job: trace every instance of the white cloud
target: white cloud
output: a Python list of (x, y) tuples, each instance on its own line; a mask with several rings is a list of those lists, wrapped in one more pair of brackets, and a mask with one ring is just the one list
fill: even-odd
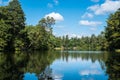
[(99, 7), (98, 3), (97, 5), (94, 5), (87, 8), (88, 10), (95, 11), (99, 8)]
[(53, 4), (49, 3), (47, 5), (49, 8), (53, 8)]
[(96, 15), (101, 15), (102, 14), (114, 12), (119, 8), (120, 8), (120, 0), (116, 0), (114, 1), (110, 0), (106, 0), (105, 3), (104, 3), (100, 5), (99, 4), (88, 7), (88, 11), (89, 10), (93, 11)]
[(90, 0), (93, 2), (99, 2), (99, 0)]
[(54, 5), (58, 5), (59, 3), (59, 1), (57, 0), (52, 1), (56, 4)]
[(84, 70), (80, 72), (80, 75), (84, 75), (82, 76), (89, 75), (97, 75), (101, 74), (101, 72), (97, 70)]
[[(67, 30), (63, 32), (68, 32), (64, 34), (57, 33), (59, 32), (53, 32), (54, 35), (58, 37), (62, 37), (68, 35), (69, 39), (77, 37), (78, 38), (80, 38), (84, 36), (84, 37), (87, 36), (92, 36), (87, 34), (88, 33), (82, 33), (78, 34), (69, 32)], [(80, 60), (81, 60), (81, 59), (80, 58)]]
[(81, 35), (73, 34), (68, 34), (69, 38), (75, 38), (73, 37), (81, 38), (82, 36)]
[(90, 13), (86, 12), (82, 17), (83, 18), (93, 18), (93, 15)]
[(80, 34), (81, 35), (72, 33), (68, 32), (70, 33), (66, 33), (64, 36), (68, 35), (69, 38), (73, 38), (78, 37), (76, 38), (81, 38), (83, 36)]
[(96, 21), (90, 21), (86, 20), (82, 20), (78, 22), (80, 23), (78, 24), (85, 26), (97, 26), (101, 24), (102, 24), (102, 22)]
[(49, 16), (49, 17), (53, 17), (56, 21), (63, 21), (64, 19), (62, 15), (58, 13), (53, 12), (51, 13), (50, 13), (46, 15), (45, 14), (45, 18)]

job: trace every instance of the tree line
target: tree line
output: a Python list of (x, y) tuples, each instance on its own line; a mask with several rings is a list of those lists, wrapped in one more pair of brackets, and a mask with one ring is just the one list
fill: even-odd
[(43, 18), (39, 21), (37, 25), (34, 26), (30, 25), (25, 25), (25, 19), (26, 21), (25, 15), (18, 0), (13, 0), (6, 6), (0, 6), (0, 51), (7, 51), (26, 50), (47, 50), (56, 48), (65, 49), (84, 50), (104, 50), (115, 51), (116, 49), (120, 49), (120, 13), (120, 9), (119, 9), (114, 13), (109, 16), (106, 22), (107, 22), (107, 26), (105, 26), (105, 30), (99, 35), (97, 36), (93, 34), (94, 35), (79, 38), (75, 37), (76, 38), (69, 38), (69, 36), (68, 35), (61, 37), (57, 37), (52, 34), (52, 25), (56, 24), (54, 18), (51, 17)]
[[(71, 38), (70, 39), (68, 35), (61, 37), (59, 37), (59, 38), (57, 42), (58, 42), (56, 47), (59, 47), (57, 48), (62, 47), (62, 49), (64, 49), (69, 50), (67, 49), (72, 50), (83, 50), (81, 51), (88, 50), (86, 51), (90, 50), (94, 51), (98, 50), (96, 51), (101, 50), (105, 50), (106, 48), (104, 45), (104, 44), (106, 40), (103, 33), (101, 33), (101, 34), (97, 36), (93, 34), (94, 35), (88, 36), (90, 37), (86, 36), (84, 38), (84, 36), (80, 38), (75, 37)], [(59, 40), (60, 38), (61, 40), (60, 42)]]

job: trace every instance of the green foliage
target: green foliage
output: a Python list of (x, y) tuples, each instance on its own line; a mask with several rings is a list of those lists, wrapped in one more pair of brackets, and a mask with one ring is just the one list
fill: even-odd
[(50, 17), (44, 18), (39, 21), (38, 25), (34, 26), (27, 26), (25, 29), (25, 19), (24, 15), (25, 16), (20, 4), (18, 0), (14, 0), (12, 1), (7, 5), (9, 6), (0, 7), (0, 35), (1, 33), (0, 38), (0, 50), (2, 51), (6, 51), (4, 50), (8, 51), (23, 50), (31, 49), (36, 50), (47, 50), (51, 48), (54, 48), (55, 42), (55, 38), (52, 34), (52, 25), (56, 24), (54, 19)]
[(25, 30), (26, 30), (28, 37), (30, 41), (30, 43), (28, 47), (28, 49), (37, 50), (44, 50), (53, 49), (55, 44), (55, 38), (52, 33), (52, 27), (51, 26), (56, 22), (52, 19), (54, 18), (46, 17), (48, 18), (43, 18), (43, 19), (39, 21), (38, 25), (34, 26), (27, 26)]
[[(9, 32), (11, 28), (9, 24), (7, 24), (8, 20), (6, 20), (7, 16), (6, 18), (7, 10), (6, 9), (8, 8), (5, 7), (0, 7), (0, 50), (3, 51), (8, 44), (7, 44), (11, 38), (12, 36), (13, 35), (9, 33)], [(4, 13), (3, 14), (3, 12), (4, 12)]]
[(120, 9), (118, 9), (115, 13), (110, 15), (107, 21), (107, 25), (105, 31), (105, 36), (107, 40), (108, 44), (108, 49), (112, 51), (114, 51), (116, 49), (120, 49)]
[(108, 69), (106, 71), (108, 75), (109, 73), (109, 79), (107, 80), (120, 80), (120, 73), (119, 75), (120, 71), (120, 62), (119, 57), (120, 59), (120, 54), (118, 53), (109, 53), (108, 58), (106, 62), (106, 67), (107, 65), (106, 69)]
[(56, 47), (61, 47), (62, 45), (63, 49), (81, 50), (94, 50), (92, 51), (101, 50), (105, 50), (105, 48), (103, 47), (106, 42), (105, 43), (106, 40), (103, 34), (101, 34), (97, 36), (94, 35), (94, 34), (89, 37), (85, 36), (87, 37), (76, 38), (78, 37), (70, 38), (69, 39), (68, 35), (64, 36), (61, 38), (59, 38), (59, 43), (55, 44), (58, 46)]
[[(4, 21), (0, 21), (0, 29), (1, 27), (0, 34), (1, 34), (0, 37), (0, 48), (1, 50), (4, 49), (5, 45), (6, 47), (6, 40), (5, 42), (6, 36), (6, 31), (8, 30), (4, 29), (3, 25), (4, 26), (6, 25), (2, 22)], [(1, 37), (4, 36), (3, 38)]]
[(28, 47), (29, 49), (40, 50), (44, 49), (45, 47), (46, 46), (47, 46), (45, 39), (45, 33), (43, 31), (45, 30), (41, 30), (43, 29), (39, 26), (31, 26), (33, 27), (30, 26), (26, 27), (26, 28), (28, 35), (28, 37), (30, 41), (30, 43)]
[(26, 45), (24, 45), (25, 43), (23, 39), (25, 38), (25, 34), (20, 31), (24, 30), (25, 26), (25, 22), (24, 24), (25, 20), (24, 13), (19, 2), (17, 1), (19, 0), (13, 0), (13, 1), (9, 3), (8, 7), (8, 11), (9, 10), (12, 17), (11, 16), (12, 21), (11, 19), (9, 23), (11, 25), (12, 29), (11, 28), (12, 33), (11, 31), (12, 36), (12, 40), (11, 41), (13, 44), (15, 50), (19, 50), (24, 49), (22, 48)]
[(0, 46), (0, 50), (4, 50), (2, 51), (8, 50), (13, 51), (17, 49), (20, 50), (24, 48), (22, 47), (26, 45), (24, 45), (25, 43), (24, 38), (26, 37), (25, 33), (20, 32), (23, 31), (25, 27), (25, 22), (24, 24), (25, 20), (24, 13), (22, 10), (21, 6), (18, 1), (19, 0), (15, 0), (11, 1), (8, 5), (9, 6), (1, 7), (0, 8), (0, 17), (1, 15), (0, 20), (0, 29), (1, 27), (0, 33), (3, 35), (0, 35), (0, 41), (1, 39)]
[(7, 54), (9, 53), (3, 53), (5, 54), (0, 54), (0, 80), (10, 80), (8, 79), (13, 80), (17, 80), (15, 79), (20, 80), (24, 79), (23, 78), (22, 76), (24, 72), (23, 68), (27, 65), (27, 62), (29, 58), (27, 54), (26, 52), (26, 54), (22, 53), (19, 53), (15, 54), (11, 53)]

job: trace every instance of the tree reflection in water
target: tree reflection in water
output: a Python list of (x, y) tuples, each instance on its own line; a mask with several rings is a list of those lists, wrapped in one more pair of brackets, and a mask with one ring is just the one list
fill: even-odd
[[(91, 53), (77, 53), (75, 52), (71, 53), (67, 52), (64, 52), (60, 53), (53, 53), (56, 54), (57, 58), (54, 59), (60, 60), (58, 59), (62, 59), (62, 61), (70, 62), (69, 61), (71, 60), (68, 58), (76, 59), (76, 60), (80, 58), (83, 60), (91, 60), (93, 64), (94, 63), (96, 62), (94, 61), (99, 61), (100, 65), (101, 63), (101, 67), (104, 71), (106, 69), (105, 64), (106, 59), (107, 61), (108, 53), (93, 53), (95, 52)], [(52, 70), (49, 66), (39, 75), (39, 79), (42, 80), (53, 80), (58, 79), (62, 80), (62, 76), (60, 76), (52, 74)]]
[(39, 79), (42, 80), (53, 80), (52, 73), (52, 69), (49, 67), (48, 67), (39, 75)]
[(20, 80), (22, 80), (24, 72), (23, 68), (26, 67), (26, 63), (28, 62), (28, 58), (30, 57), (27, 57), (27, 54), (21, 53), (11, 54), (13, 53), (3, 53), (5, 54), (1, 53), (0, 56), (0, 80), (17, 80), (15, 79)]
[(26, 71), (24, 72), (36, 73), (36, 74), (40, 80), (53, 80), (54, 78), (52, 74), (52, 70), (49, 66), (53, 63), (54, 60), (60, 57), (60, 54), (55, 53), (57, 52), (51, 51), (49, 52), (35, 52), (28, 54), (30, 55), (29, 62), (28, 61), (27, 65), (24, 70)]
[(62, 80), (63, 76), (54, 75), (50, 66), (55, 60), (60, 60), (68, 62), (71, 60), (69, 59), (77, 59), (81, 58), (81, 60), (87, 60), (85, 61), (91, 60), (93, 64), (95, 61), (99, 61), (100, 64), (102, 69), (105, 70), (107, 75), (109, 75), (109, 80), (120, 80), (120, 54), (118, 53), (93, 53), (81, 53), (73, 52), (71, 53), (67, 52), (49, 51), (47, 52), (18, 52), (13, 54), (9, 53), (6, 54), (6, 53), (3, 54), (2, 52), (0, 55), (0, 80), (22, 80), (24, 79), (26, 75), (24, 74), (30, 73), (34, 73), (36, 77), (38, 77), (39, 80), (51, 80), (60, 79)]
[(120, 53), (109, 53), (108, 60), (106, 62), (107, 70), (107, 74), (109, 74), (109, 80), (120, 80)]
[(52, 69), (49, 67), (47, 67), (41, 74), (40, 72), (39, 79), (42, 80), (57, 80), (55, 79), (59, 80), (62, 80), (62, 76), (60, 75), (54, 74), (52, 73)]

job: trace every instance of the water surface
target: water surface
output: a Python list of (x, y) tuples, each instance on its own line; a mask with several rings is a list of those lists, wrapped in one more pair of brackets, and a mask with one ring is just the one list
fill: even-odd
[(47, 52), (19, 52), (12, 54), (14, 53), (0, 53), (0, 80), (120, 80), (120, 54), (118, 53), (111, 53), (99, 51), (49, 51)]

